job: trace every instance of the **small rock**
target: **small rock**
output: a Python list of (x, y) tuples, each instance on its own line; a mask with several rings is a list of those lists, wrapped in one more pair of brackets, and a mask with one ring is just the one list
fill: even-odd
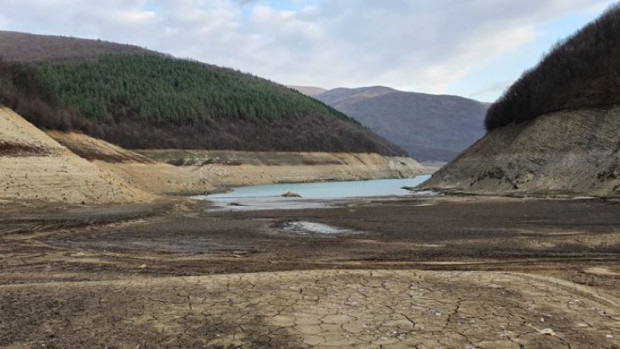
[(556, 334), (553, 330), (549, 328), (545, 328), (545, 329), (539, 331), (539, 334), (544, 335), (556, 336)]
[(287, 198), (301, 198), (301, 195), (298, 194), (290, 191), (280, 196)]
[(143, 269), (147, 268), (147, 265), (146, 264), (142, 264), (139, 268)]
[(613, 339), (613, 335), (609, 334), (608, 335), (607, 333), (606, 338), (611, 339)]

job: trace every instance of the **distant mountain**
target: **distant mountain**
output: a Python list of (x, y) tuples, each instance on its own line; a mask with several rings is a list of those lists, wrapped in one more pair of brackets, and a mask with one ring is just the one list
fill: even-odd
[(401, 91), (381, 86), (358, 88), (336, 88), (314, 97), (319, 100), (350, 116), (383, 137), (407, 150), (412, 157), (419, 161), (449, 161), (485, 134), (483, 123), (488, 105), (477, 101), (456, 96), (434, 95)]
[(200, 62), (181, 59), (135, 46), (103, 41), (0, 31), (0, 104), (9, 107), (40, 128), (65, 131), (77, 130), (126, 148), (139, 149), (189, 149), (265, 151), (312, 151), (374, 153), (385, 155), (404, 155), (405, 151), (383, 139), (348, 116), (292, 89), (249, 74)]
[(328, 91), (328, 90), (323, 88), (310, 86), (300, 86), (288, 85), (288, 87), (298, 91), (299, 92), (305, 95), (312, 97), (319, 95)]

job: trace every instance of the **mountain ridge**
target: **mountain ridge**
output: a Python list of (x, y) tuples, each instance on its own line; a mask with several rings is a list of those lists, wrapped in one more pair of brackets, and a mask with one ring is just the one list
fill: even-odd
[(484, 135), (483, 121), (487, 106), (486, 104), (459, 96), (441, 95), (401, 91), (386, 86), (371, 86), (358, 88), (335, 88), (315, 97), (319, 100), (352, 117), (381, 136), (404, 148), (414, 158), (420, 161), (449, 161), (470, 145)]

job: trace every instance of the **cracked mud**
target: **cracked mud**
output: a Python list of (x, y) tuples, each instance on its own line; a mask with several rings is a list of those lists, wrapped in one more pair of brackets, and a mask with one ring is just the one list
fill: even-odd
[[(118, 348), (201, 347), (218, 348), (304, 348), (316, 347), (391, 348), (620, 348), (620, 207), (617, 203), (595, 201), (511, 200), (434, 198), (413, 200), (363, 201), (335, 209), (210, 214), (202, 205), (187, 204), (109, 208), (78, 208), (31, 212), (8, 208), (0, 218), (0, 348), (68, 348), (83, 347)], [(292, 221), (315, 222), (359, 233), (329, 236), (282, 231), (282, 224)]]
[(296, 348), (318, 346), (337, 347), (450, 348), (517, 348), (524, 347), (557, 348), (583, 347), (610, 348), (620, 344), (620, 310), (618, 300), (553, 278), (494, 272), (371, 271), (308, 271), (289, 272), (93, 282), (61, 283), (53, 285), (13, 285), (0, 287), (3, 297), (1, 329), (3, 333), (14, 333), (2, 340), (12, 342), (14, 346), (75, 347), (183, 347), (222, 346)]

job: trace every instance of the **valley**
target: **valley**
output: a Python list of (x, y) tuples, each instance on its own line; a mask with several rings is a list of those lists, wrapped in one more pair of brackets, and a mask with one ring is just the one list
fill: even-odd
[[(327, 1), (306, 7), (281, 9), (270, 2), (226, 1), (205, 21), (204, 2), (176, 4), (143, 2), (114, 21), (128, 39), (153, 26), (159, 34), (143, 42), (170, 42), (179, 38), (174, 23), (159, 21), (179, 10), (178, 22), (200, 22), (199, 33), (175, 44), (179, 53), (200, 52), (220, 62), (239, 62), (237, 55), (251, 53), (253, 72), (270, 71), (314, 85), (372, 87), (323, 89), (319, 87), (280, 84), (246, 72), (131, 45), (92, 39), (0, 31), (0, 348), (218, 348), (466, 348), (620, 348), (620, 110), (617, 106), (620, 93), (620, 4), (612, 5), (597, 19), (554, 46), (536, 67), (527, 70), (492, 104), (452, 95), (408, 92), (375, 85), (379, 78), (436, 91), (467, 90), (470, 96), (487, 95), (480, 81), (498, 86), (495, 74), (507, 40), (503, 30), (488, 36), (489, 28), (507, 27), (506, 33), (523, 33), (514, 23), (526, 23), (552, 11), (533, 3), (518, 10), (528, 15), (498, 22), (469, 29), (482, 9), (467, 13), (465, 1), (443, 15), (459, 14), (458, 25), (442, 40), (440, 25), (424, 20), (431, 14), (409, 19), (395, 1), (380, 6), (389, 22), (423, 23), (424, 42), (408, 53), (386, 48), (406, 45), (413, 32), (387, 32), (372, 26), (371, 2), (331, 17), (320, 11)], [(336, 23), (350, 12), (359, 14), (366, 24), (347, 31), (338, 25), (337, 46), (328, 47), (323, 16)], [(337, 80), (319, 69), (347, 61)], [(392, 43), (380, 50), (360, 44), (377, 40)], [(260, 37), (266, 27), (278, 28), (277, 35)], [(528, 24), (532, 33), (554, 28)], [(222, 26), (233, 30), (236, 35), (217, 35)], [(285, 41), (287, 50), (271, 49), (278, 40)], [(411, 1), (404, 6), (411, 12), (423, 4)], [(303, 70), (289, 67), (303, 56)], [(455, 46), (444, 53), (426, 48)], [(511, 59), (522, 54), (516, 44)], [(220, 50), (227, 43), (236, 49)]]

